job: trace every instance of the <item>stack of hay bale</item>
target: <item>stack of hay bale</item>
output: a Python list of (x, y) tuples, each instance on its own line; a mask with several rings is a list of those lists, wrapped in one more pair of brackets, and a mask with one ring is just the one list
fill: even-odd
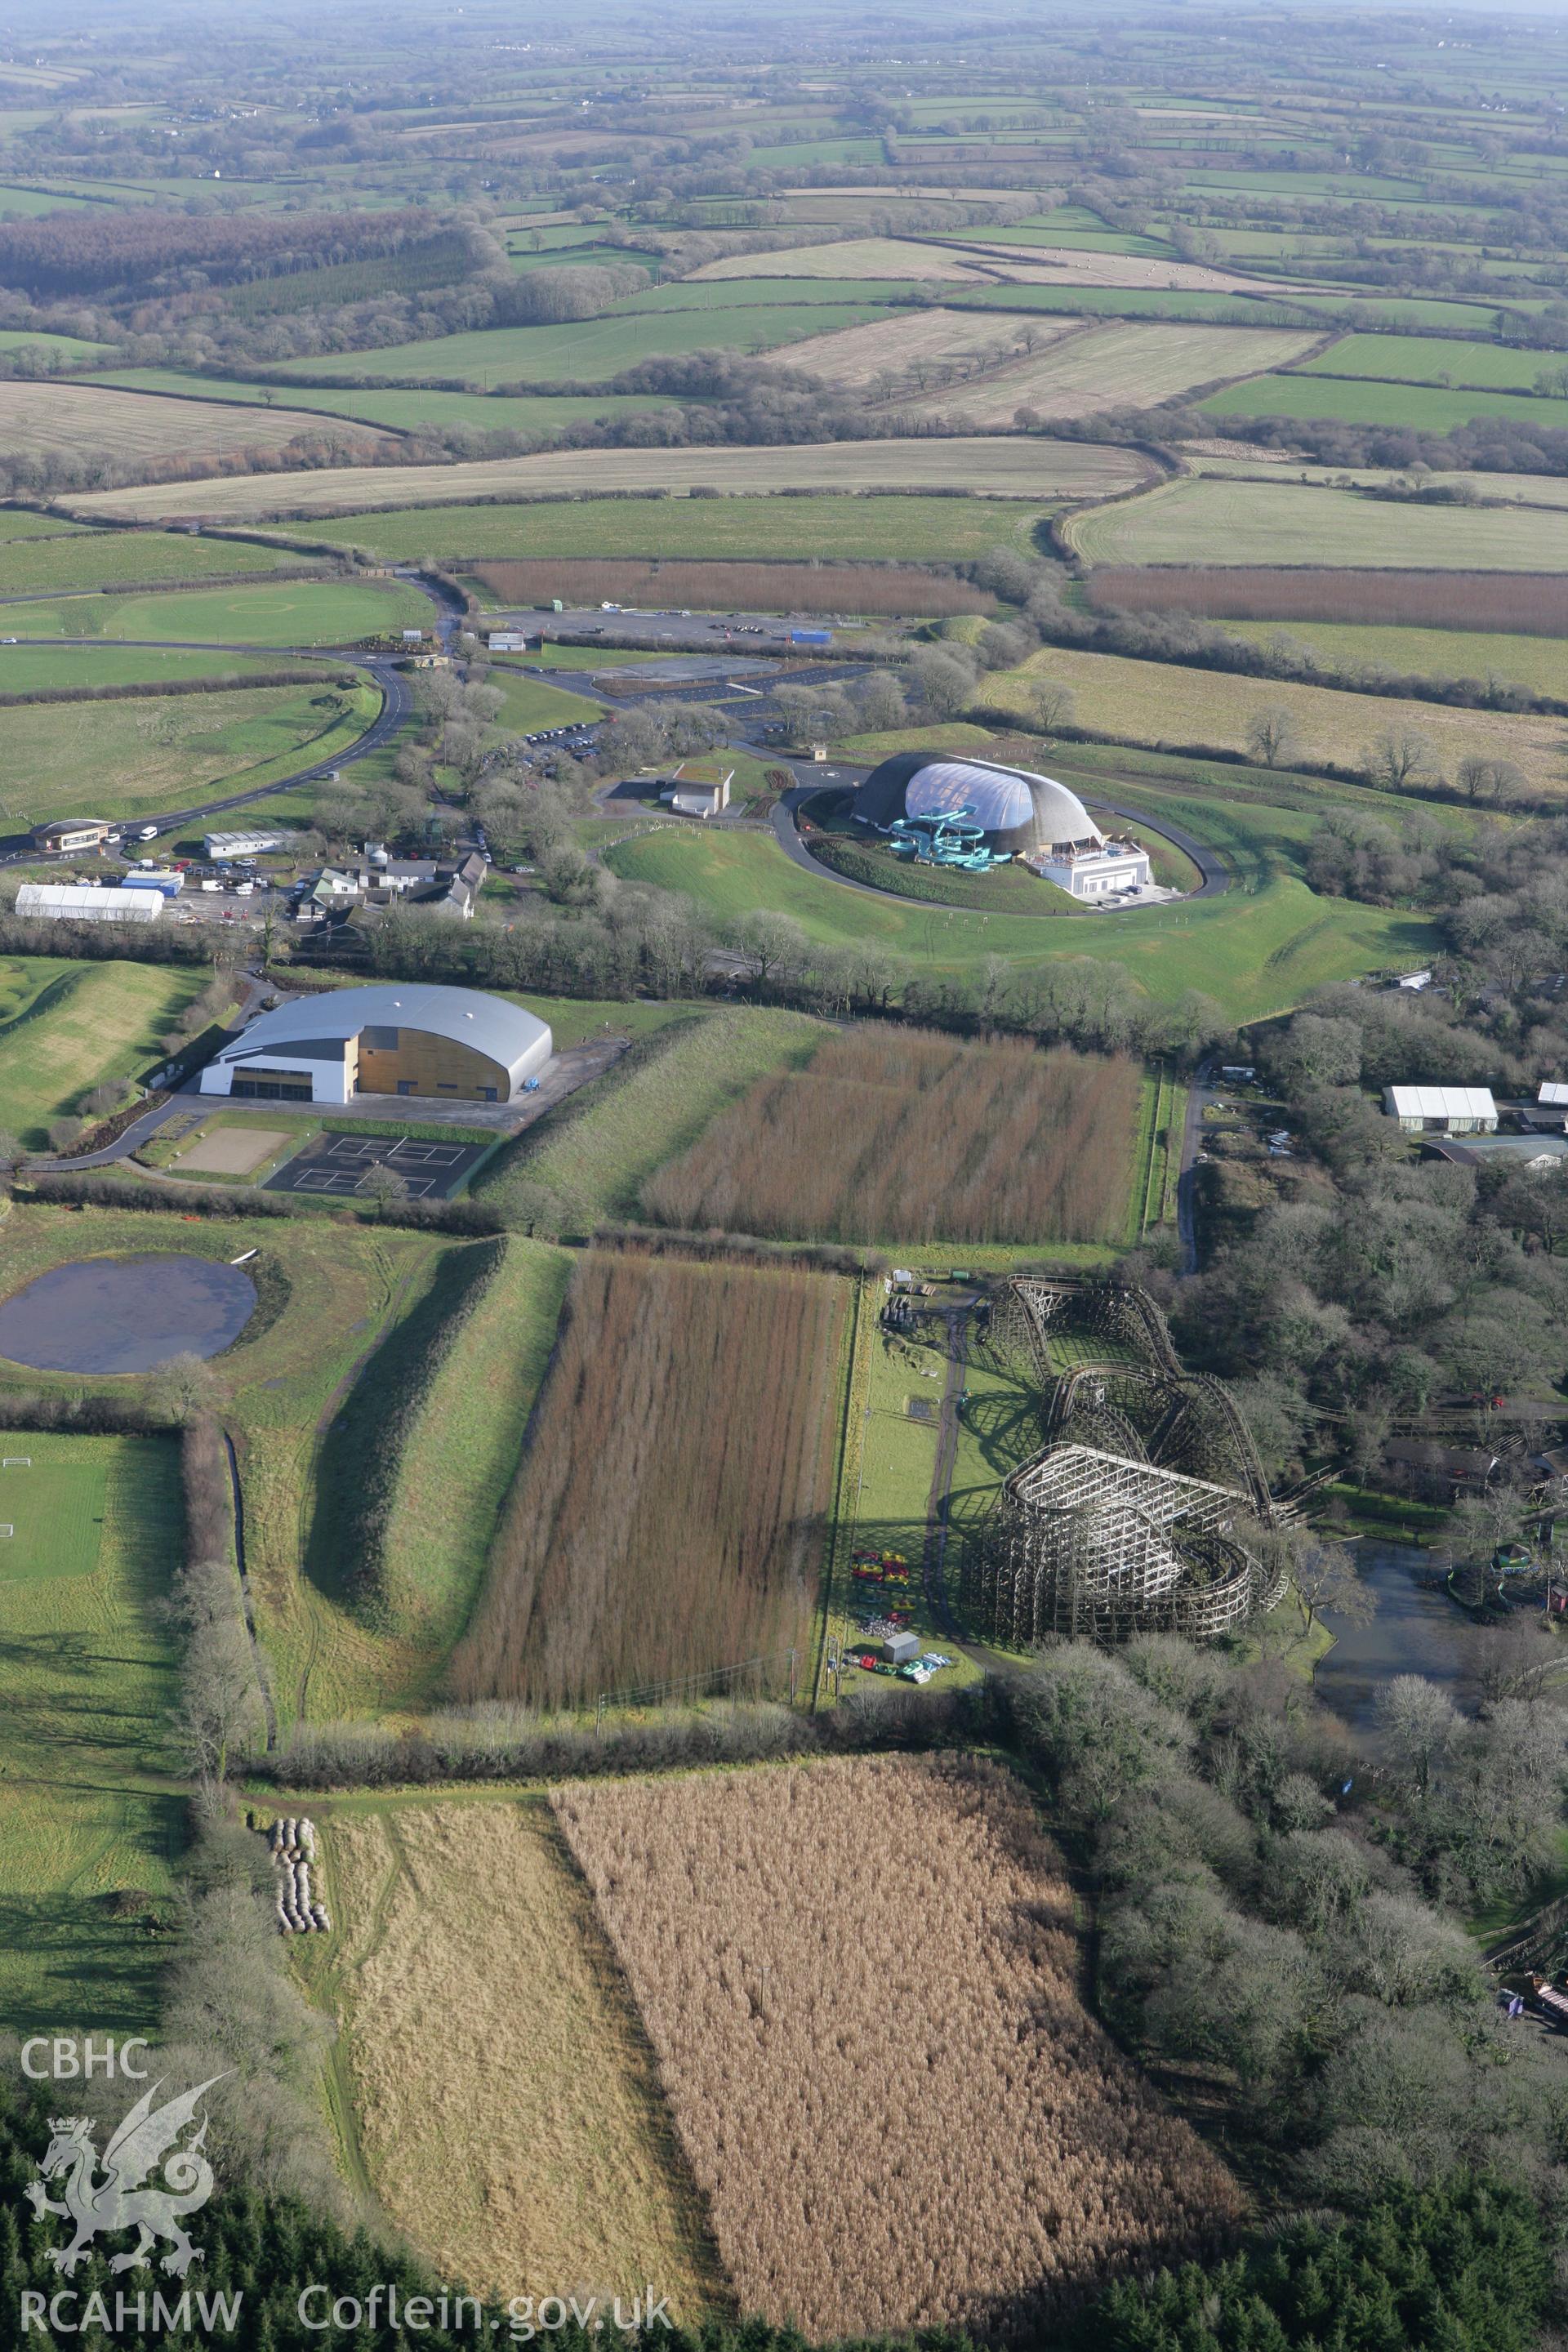
[(267, 1837), (279, 1883), (275, 1913), (280, 1933), (328, 1932), (331, 1923), (324, 1905), (311, 1894), (311, 1873), (316, 1856), (315, 1831), (309, 1818), (283, 1818), (275, 1822)]

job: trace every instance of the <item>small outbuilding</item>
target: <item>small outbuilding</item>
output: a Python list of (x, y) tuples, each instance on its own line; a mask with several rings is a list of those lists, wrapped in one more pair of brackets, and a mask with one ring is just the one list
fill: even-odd
[(883, 1660), (887, 1663), (898, 1665), (909, 1663), (920, 1655), (921, 1645), (920, 1639), (914, 1633), (901, 1632), (887, 1638), (881, 1644)]
[(1384, 1092), (1384, 1109), (1406, 1134), (1494, 1134), (1498, 1128), (1498, 1109), (1489, 1088), (1441, 1085), (1407, 1085), (1390, 1087)]

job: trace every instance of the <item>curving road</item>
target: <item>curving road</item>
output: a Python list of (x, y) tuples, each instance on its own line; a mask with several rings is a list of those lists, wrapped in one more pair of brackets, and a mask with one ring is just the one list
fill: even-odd
[[(804, 765), (810, 782), (799, 782), (777, 801), (770, 815), (774, 836), (784, 854), (805, 871), (881, 899), (898, 896), (840, 874), (814, 856), (798, 831), (796, 819), (803, 803), (826, 783), (863, 781), (869, 768), (836, 763), (828, 770), (769, 753), (776, 765), (788, 766), (797, 775)], [(1184, 830), (1094, 794), (1086, 804), (1152, 832), (1184, 853), (1200, 870), (1200, 887), (1183, 895), (1184, 901), (1224, 894), (1231, 883), (1228, 870), (1217, 851)], [(1138, 908), (1124, 908), (1114, 911), (1137, 913)]]
[[(261, 653), (276, 653), (279, 659), (315, 659), (338, 668), (349, 667), (363, 670), (383, 692), (381, 710), (363, 733), (345, 749), (270, 782), (175, 811), (149, 812), (146, 822), (156, 824), (160, 836), (201, 819), (316, 782), (382, 748), (400, 730), (413, 709), (413, 697), (406, 675), (396, 667), (396, 656), (306, 647), (259, 648), (253, 646), (200, 641), (115, 639), (111, 644), (157, 650), (194, 650), (251, 658)], [(29, 837), (21, 835), (0, 843), (0, 865), (26, 861), (37, 856)], [(80, 647), (80, 638), (38, 638), (26, 640), (29, 645)]]

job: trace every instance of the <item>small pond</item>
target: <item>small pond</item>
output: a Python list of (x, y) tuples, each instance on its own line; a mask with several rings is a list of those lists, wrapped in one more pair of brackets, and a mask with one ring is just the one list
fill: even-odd
[(1375, 1728), (1374, 1706), (1377, 1691), (1397, 1674), (1415, 1674), (1439, 1685), (1462, 1704), (1473, 1630), (1470, 1619), (1437, 1587), (1425, 1581), (1434, 1575), (1434, 1556), (1416, 1547), (1367, 1540), (1353, 1547), (1363, 1579), (1377, 1599), (1377, 1612), (1368, 1625), (1345, 1625), (1331, 1610), (1323, 1612), (1324, 1622), (1337, 1636), (1335, 1646), (1321, 1660), (1314, 1681), (1318, 1695), (1353, 1732), (1365, 1736)]
[(239, 1267), (188, 1254), (122, 1257), (100, 1257), (65, 1265), (38, 1276), (0, 1305), (0, 1357), (37, 1369), (91, 1374), (121, 1374), (146, 1370), (184, 1352), (209, 1359), (237, 1339), (256, 1308), (257, 1294), (249, 1276)]

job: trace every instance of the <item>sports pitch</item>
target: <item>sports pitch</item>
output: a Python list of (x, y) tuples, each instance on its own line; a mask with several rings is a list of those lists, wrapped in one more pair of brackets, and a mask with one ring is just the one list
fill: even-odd
[(488, 1150), (488, 1145), (334, 1133), (321, 1136), (291, 1158), (262, 1188), (285, 1192), (341, 1197), (363, 1196), (374, 1168), (388, 1168), (402, 1180), (409, 1199), (446, 1199)]
[(34, 1579), (89, 1575), (97, 1567), (105, 1516), (107, 1468), (100, 1452), (66, 1455), (56, 1450), (60, 1441), (33, 1434), (10, 1433), (0, 1444), (0, 1585)]

